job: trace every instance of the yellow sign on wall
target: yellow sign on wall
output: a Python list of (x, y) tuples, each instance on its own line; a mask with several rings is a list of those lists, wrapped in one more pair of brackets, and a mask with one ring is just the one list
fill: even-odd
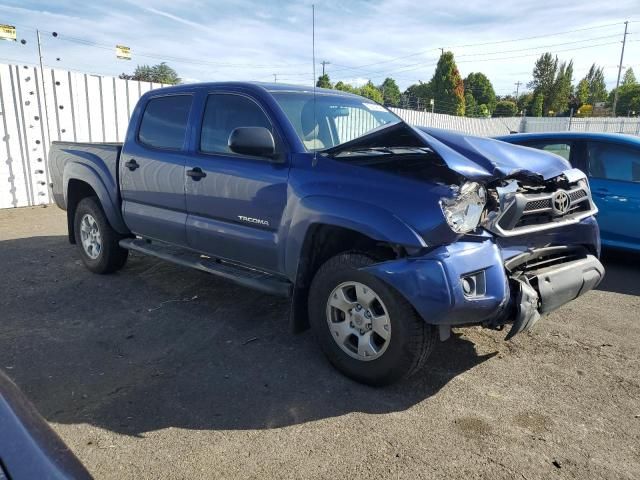
[(121, 45), (116, 45), (116, 54), (117, 58), (122, 59), (131, 60), (131, 50), (129, 47)]
[(0, 39), (4, 40), (15, 41), (17, 40), (16, 30), (15, 26), (9, 25), (0, 25)]

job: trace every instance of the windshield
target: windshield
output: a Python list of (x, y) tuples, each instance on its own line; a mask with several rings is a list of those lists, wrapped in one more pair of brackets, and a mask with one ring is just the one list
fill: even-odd
[(299, 136), (307, 151), (317, 151), (331, 148), (359, 137), (373, 130), (382, 126), (400, 122), (399, 118), (384, 107), (368, 99), (335, 94), (317, 93), (315, 102), (316, 110), (314, 116), (314, 98), (312, 92), (272, 92), (273, 96), (283, 110)]

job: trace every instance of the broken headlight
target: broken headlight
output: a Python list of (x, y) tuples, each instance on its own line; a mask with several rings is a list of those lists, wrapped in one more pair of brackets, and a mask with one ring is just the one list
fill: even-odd
[(486, 202), (486, 191), (484, 187), (474, 182), (467, 182), (460, 187), (455, 193), (453, 198), (445, 198), (441, 199), (440, 204), (445, 218), (450, 228), (457, 233), (466, 233), (475, 229), (479, 224)]

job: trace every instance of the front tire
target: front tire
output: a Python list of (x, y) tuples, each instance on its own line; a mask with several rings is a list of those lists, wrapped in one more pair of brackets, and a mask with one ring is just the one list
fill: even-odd
[(436, 329), (423, 321), (403, 296), (380, 279), (360, 269), (376, 262), (371, 257), (356, 253), (343, 253), (332, 258), (320, 267), (311, 284), (309, 299), (309, 315), (311, 326), (323, 351), (334, 366), (345, 375), (359, 382), (376, 386), (386, 385), (410, 376), (420, 370), (435, 345)]
[(121, 248), (118, 243), (124, 237), (114, 230), (109, 223), (96, 197), (86, 197), (79, 202), (76, 209), (74, 219), (74, 231), (76, 244), (79, 250), (81, 258), (85, 266), (94, 273), (103, 274), (115, 272), (124, 266), (128, 257), (128, 250)]

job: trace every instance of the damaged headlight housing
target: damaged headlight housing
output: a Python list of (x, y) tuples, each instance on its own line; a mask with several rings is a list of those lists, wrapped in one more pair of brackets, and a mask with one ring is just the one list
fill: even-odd
[(458, 189), (453, 198), (442, 198), (440, 204), (445, 218), (450, 228), (457, 233), (466, 233), (475, 229), (479, 224), (486, 202), (486, 191), (483, 186), (475, 182), (466, 182)]

